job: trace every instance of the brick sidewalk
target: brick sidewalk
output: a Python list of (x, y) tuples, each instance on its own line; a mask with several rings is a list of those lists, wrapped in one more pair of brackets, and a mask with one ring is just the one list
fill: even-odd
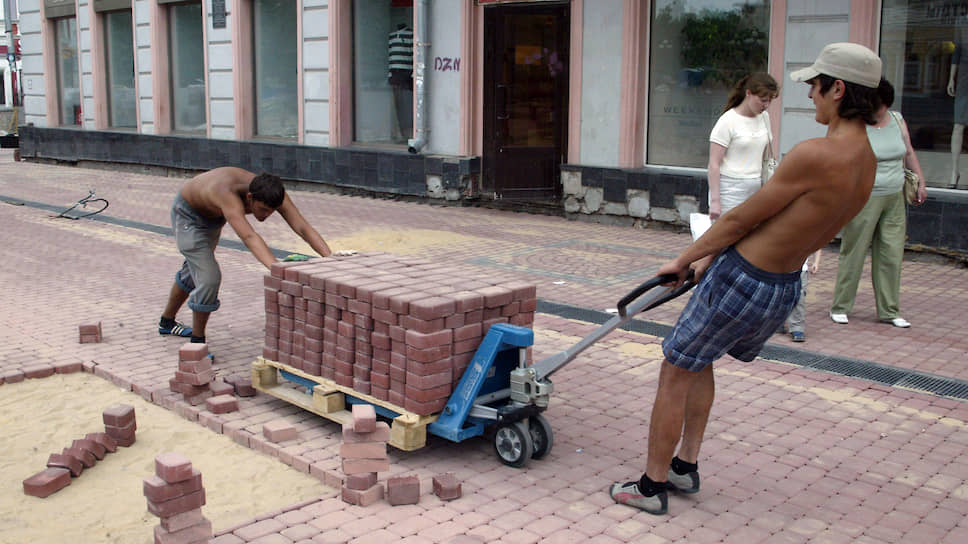
[[(417, 474), (424, 491), (419, 505), (352, 507), (333, 497), (296, 505), (234, 528), (216, 526), (218, 544), (246, 542), (395, 542), (963, 542), (968, 540), (968, 461), (968, 403), (764, 360), (746, 364), (727, 359), (717, 364), (718, 390), (701, 461), (704, 490), (694, 497), (672, 497), (669, 516), (655, 517), (613, 504), (605, 491), (612, 482), (637, 477), (643, 466), (648, 411), (662, 355), (656, 338), (617, 330), (555, 376), (555, 394), (547, 416), (555, 431), (555, 446), (549, 457), (518, 471), (497, 463), (488, 440), (477, 439), (458, 444), (431, 437), (427, 447), (410, 454), (391, 449), (392, 475)], [(52, 220), (50, 211), (1, 203), (4, 314), (0, 374), (32, 364), (79, 361), (95, 367), (96, 373), (186, 417), (329, 483), (337, 475), (339, 426), (263, 395), (241, 401), (241, 411), (218, 416), (189, 406), (168, 393), (167, 383), (180, 341), (158, 337), (154, 327), (180, 259), (169, 237), (93, 221)], [(303, 213), (336, 246), (378, 240), (432, 260), (458, 261), (517, 275), (537, 284), (541, 299), (604, 310), (687, 243), (687, 235), (612, 227), (483, 209), (441, 207), (319, 193), (299, 193), (295, 198)], [(914, 326), (906, 331), (875, 323), (868, 278), (863, 282), (850, 326), (836, 326), (825, 317), (836, 266), (836, 252), (826, 250), (821, 272), (811, 283), (806, 348), (965, 379), (966, 342), (958, 333), (968, 277), (964, 268), (933, 262), (905, 261), (902, 309)], [(65, 207), (93, 187), (112, 203), (105, 215), (167, 226), (168, 206), (180, 180), (114, 172), (18, 163), (0, 154), (0, 195)], [(261, 349), (262, 327), (261, 266), (244, 251), (218, 250), (224, 277), (221, 310), (213, 315), (208, 334), (220, 374), (244, 373)], [(566, 349), (596, 326), (540, 313), (535, 320), (536, 359)], [(281, 447), (261, 439), (261, 423), (281, 414), (298, 424), (301, 437)], [(443, 503), (429, 493), (432, 475), (452, 470), (463, 483), (463, 499)], [(256, 227), (273, 247), (300, 250), (301, 242), (276, 218)], [(77, 345), (77, 323), (102, 320), (105, 343)], [(677, 300), (645, 317), (671, 324), (683, 302)]]

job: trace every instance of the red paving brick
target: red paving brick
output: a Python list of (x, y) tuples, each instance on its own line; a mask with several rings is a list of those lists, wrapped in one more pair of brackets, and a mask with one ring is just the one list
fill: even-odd
[[(215, 526), (218, 544), (295, 541), (312, 537), (315, 542), (706, 542), (963, 542), (968, 532), (968, 462), (968, 403), (766, 360), (744, 363), (727, 358), (717, 364), (717, 394), (700, 461), (704, 489), (695, 496), (670, 496), (670, 516), (655, 517), (614, 504), (604, 491), (614, 481), (637, 478), (643, 469), (650, 403), (655, 391), (660, 350), (655, 338), (617, 330), (555, 375), (555, 392), (547, 416), (555, 432), (555, 447), (548, 457), (517, 470), (499, 464), (487, 439), (454, 443), (430, 436), (426, 448), (408, 453), (389, 448), (390, 470), (380, 478), (416, 474), (425, 490), (418, 505), (391, 507), (384, 499), (365, 508), (345, 504), (332, 488), (319, 500), (270, 513), (233, 528)], [(4, 319), (0, 371), (5, 387), (15, 387), (35, 365), (83, 367), (168, 409), (323, 480), (338, 481), (341, 426), (262, 394), (238, 399), (240, 412), (212, 414), (167, 391), (183, 341), (158, 336), (153, 324), (180, 258), (169, 236), (95, 221), (54, 220), (55, 213), (29, 206), (3, 206), (0, 280), (12, 285), (29, 276), (35, 284), (29, 291), (7, 290), (0, 297), (6, 307), (31, 307)], [(461, 266), (538, 286), (538, 298), (603, 311), (688, 243), (688, 235), (610, 226), (487, 209), (438, 207), (387, 200), (301, 192), (293, 200), (335, 249), (376, 250), (350, 245), (389, 233), (383, 251)], [(904, 262), (901, 309), (913, 328), (902, 330), (875, 322), (868, 264), (849, 326), (834, 325), (826, 314), (836, 272), (836, 249), (830, 248), (809, 290), (806, 343), (795, 346), (816, 353), (858, 358), (968, 381), (968, 341), (960, 332), (962, 309), (968, 306), (968, 268), (914, 255)], [(112, 203), (105, 215), (165, 227), (177, 180), (138, 174), (13, 162), (6, 149), (0, 153), (0, 196), (58, 205), (76, 200), (92, 187)], [(263, 269), (245, 252), (221, 248), (222, 308), (212, 316), (207, 335), (217, 377), (248, 376), (251, 363), (261, 353), (264, 336)], [(536, 313), (534, 358), (539, 359), (571, 346), (598, 326)], [(255, 226), (271, 246), (299, 252), (303, 245), (279, 217)], [(462, 498), (443, 502), (430, 492), (433, 476), (451, 471), (462, 484)], [(283, 418), (297, 427), (300, 434), (282, 447), (263, 438), (263, 425)], [(102, 321), (103, 343), (77, 344), (77, 322)], [(672, 324), (684, 304), (684, 297), (650, 312), (644, 319)], [(409, 229), (416, 239), (434, 231), (440, 236), (417, 244), (393, 246)], [(779, 334), (771, 340), (778, 345), (794, 346)], [(33, 256), (58, 254), (56, 262)]]

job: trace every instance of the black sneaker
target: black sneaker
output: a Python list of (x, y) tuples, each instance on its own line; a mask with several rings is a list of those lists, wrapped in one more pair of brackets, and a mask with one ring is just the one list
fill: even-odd
[(191, 327), (187, 327), (180, 323), (174, 321), (174, 324), (169, 327), (159, 326), (158, 331), (160, 335), (169, 335), (181, 337), (191, 337), (193, 329)]
[(667, 513), (668, 503), (668, 497), (666, 492), (662, 491), (651, 497), (643, 495), (640, 491), (638, 486), (638, 482), (633, 481), (622, 484), (616, 483), (611, 486), (610, 495), (616, 503), (628, 505), (633, 507), (655, 515), (662, 515)]
[(683, 475), (678, 474), (670, 468), (668, 472), (668, 478), (669, 488), (679, 492), (688, 494), (697, 493), (700, 489), (700, 480), (698, 471), (693, 471)]

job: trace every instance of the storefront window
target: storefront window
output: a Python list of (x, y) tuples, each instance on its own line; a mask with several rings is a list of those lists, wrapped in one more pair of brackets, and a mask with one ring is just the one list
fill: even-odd
[(748, 73), (767, 70), (769, 40), (770, 0), (656, 0), (653, 4), (650, 38), (650, 62), (647, 160), (648, 164), (704, 168), (708, 163), (709, 134), (724, 106), (729, 92), (735, 82)]
[(76, 19), (72, 17), (58, 18), (54, 24), (55, 38), (55, 54), (57, 61), (57, 82), (58, 102), (60, 118), (59, 125), (80, 125), (82, 119), (79, 80), (76, 34)]
[(107, 77), (109, 121), (110, 126), (121, 128), (136, 128), (136, 107), (135, 84), (134, 53), (132, 15), (130, 10), (104, 12), (106, 57), (107, 63)]
[(968, 175), (965, 181), (960, 181), (960, 171), (968, 165), (964, 157), (966, 140), (964, 127), (968, 124), (968, 3), (918, 0), (884, 0), (882, 6), (882, 20), (880, 52), (884, 65), (884, 75), (895, 87), (895, 101), (890, 109), (901, 112), (905, 120), (926, 180), (931, 186), (968, 188)]
[(412, 1), (398, 0), (362, 0), (354, 2), (354, 124), (355, 130), (354, 139), (359, 142), (373, 143), (406, 144), (408, 139), (413, 138), (413, 14)]
[(295, 0), (255, 0), (253, 8), (255, 101), (255, 132), (257, 136), (292, 138), (297, 138), (298, 124), (297, 19)]
[(178, 132), (204, 132), (206, 127), (206, 115), (205, 111), (206, 95), (204, 73), (203, 24), (201, 4), (195, 3), (172, 5), (169, 9), (170, 76), (172, 96), (172, 128)]

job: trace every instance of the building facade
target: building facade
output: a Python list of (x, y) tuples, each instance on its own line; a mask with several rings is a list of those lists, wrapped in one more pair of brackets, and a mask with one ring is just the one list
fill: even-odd
[[(788, 80), (788, 72), (810, 64), (825, 44), (838, 41), (860, 42), (879, 52), (899, 94), (894, 107), (906, 117), (927, 178), (943, 186), (960, 182), (960, 155), (965, 123), (957, 114), (960, 91), (964, 90), (968, 116), (968, 54), (961, 56), (962, 28), (968, 20), (968, 0), (546, 0), (21, 0), (24, 106), (20, 153), (24, 158), (130, 163), (194, 170), (226, 165), (274, 172), (286, 178), (351, 189), (456, 201), (484, 199), (558, 207), (561, 213), (623, 224), (684, 224), (690, 212), (705, 209), (708, 136), (733, 82), (749, 71), (768, 71), (781, 83), (781, 95), (769, 108), (781, 155), (803, 139), (822, 135), (805, 88)], [(927, 204), (911, 211), (911, 244), (968, 254), (965, 197), (957, 191), (933, 191)]]

